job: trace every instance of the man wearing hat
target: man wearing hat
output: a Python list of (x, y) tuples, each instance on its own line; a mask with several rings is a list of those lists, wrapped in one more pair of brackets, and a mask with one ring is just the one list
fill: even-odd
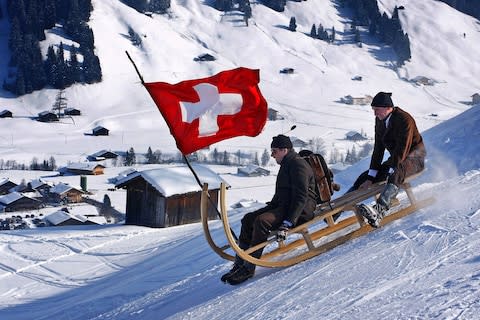
[[(423, 170), (426, 152), (422, 137), (418, 130), (414, 119), (410, 114), (398, 107), (395, 107), (391, 98), (391, 93), (379, 92), (374, 98), (371, 104), (373, 110), (376, 118), (375, 123), (375, 138), (374, 147), (369, 169), (360, 175), (353, 185), (347, 192), (359, 189), (367, 188), (373, 183), (387, 180), (387, 184), (377, 200), (375, 205), (371, 206), (363, 204), (359, 205), (359, 211), (368, 221), (373, 227), (378, 227), (381, 220), (390, 207), (392, 201), (396, 196), (399, 190), (399, 186), (403, 183), (406, 177)], [(385, 151), (386, 149), (389, 153), (389, 157), (386, 161), (382, 163)]]
[[(263, 208), (246, 214), (241, 221), (241, 230), (239, 238), (239, 246), (244, 250), (266, 241), (271, 230), (278, 230), (284, 235), (288, 229), (299, 223), (305, 222), (312, 219), (316, 204), (315, 183), (313, 171), (308, 163), (294, 151), (290, 138), (284, 135), (273, 136), (271, 147), (271, 155), (280, 166), (276, 180), (275, 193), (271, 201)], [(251, 264), (236, 256), (232, 269), (221, 277), (221, 281), (234, 285), (244, 282), (254, 275), (255, 265)], [(261, 258), (263, 248), (251, 253), (251, 257)]]

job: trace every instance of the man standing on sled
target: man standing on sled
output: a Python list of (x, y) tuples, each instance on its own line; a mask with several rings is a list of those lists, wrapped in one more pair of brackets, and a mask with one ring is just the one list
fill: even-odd
[[(423, 170), (426, 152), (422, 137), (418, 130), (414, 119), (410, 114), (398, 107), (395, 107), (391, 98), (391, 93), (379, 92), (374, 98), (371, 104), (373, 110), (376, 118), (375, 123), (375, 138), (374, 147), (369, 169), (360, 175), (355, 182), (350, 191), (367, 188), (373, 183), (387, 180), (386, 186), (374, 205), (367, 205), (363, 204), (359, 205), (359, 211), (368, 221), (371, 226), (378, 227), (381, 220), (389, 209), (393, 200), (398, 193), (399, 187), (404, 181), (406, 177), (419, 172)], [(382, 163), (385, 150), (389, 152), (390, 156), (386, 161)]]
[[(271, 145), (271, 155), (280, 166), (276, 180), (275, 193), (271, 201), (263, 208), (246, 214), (241, 221), (241, 232), (239, 238), (239, 247), (244, 250), (266, 241), (271, 231), (279, 229), (279, 237), (285, 237), (287, 230), (299, 223), (305, 222), (312, 219), (316, 204), (315, 182), (313, 171), (309, 164), (294, 151), (290, 138), (284, 135), (274, 136)], [(232, 269), (221, 277), (221, 281), (234, 285), (244, 282), (254, 275), (255, 265), (248, 262), (236, 256)], [(261, 258), (263, 248), (251, 253), (251, 257)]]

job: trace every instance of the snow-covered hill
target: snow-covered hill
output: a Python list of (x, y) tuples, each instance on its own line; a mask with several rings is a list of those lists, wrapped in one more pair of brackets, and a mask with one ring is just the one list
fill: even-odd
[[(83, 160), (86, 155), (101, 149), (124, 150), (133, 147), (138, 152), (146, 152), (148, 147), (172, 153), (176, 148), (163, 120), (138, 78), (125, 53), (129, 52), (138, 66), (146, 81), (178, 82), (182, 80), (208, 76), (223, 70), (241, 66), (261, 69), (260, 87), (270, 106), (285, 116), (287, 120), (268, 122), (264, 131), (257, 139), (235, 138), (214, 145), (221, 150), (234, 151), (243, 148), (263, 150), (268, 145), (271, 136), (285, 131), (295, 123), (298, 127), (293, 134), (304, 140), (320, 136), (326, 143), (328, 153), (337, 148), (342, 151), (352, 146), (343, 139), (350, 130), (364, 131), (371, 136), (373, 132), (372, 115), (369, 106), (350, 106), (337, 102), (343, 97), (372, 95), (381, 90), (393, 92), (394, 102), (417, 116), (420, 129), (425, 130), (469, 108), (468, 102), (480, 86), (478, 75), (480, 68), (476, 47), (480, 41), (479, 22), (437, 1), (410, 2), (379, 0), (379, 7), (389, 14), (395, 5), (405, 5), (405, 10), (400, 10), (400, 18), (412, 44), (412, 60), (397, 70), (393, 51), (369, 36), (367, 30), (362, 30), (363, 47), (359, 48), (352, 40), (353, 36), (350, 32), (351, 12), (331, 1), (288, 2), (285, 12), (278, 13), (256, 2), (252, 3), (253, 16), (248, 27), (244, 26), (240, 12), (221, 13), (204, 2), (196, 0), (174, 1), (169, 14), (150, 17), (139, 13), (117, 0), (94, 1), (90, 25), (94, 32), (97, 53), (101, 60), (104, 82), (93, 85), (74, 85), (66, 90), (69, 106), (80, 109), (84, 115), (52, 124), (40, 123), (32, 120), (39, 112), (50, 109), (58, 91), (46, 89), (14, 99), (6, 91), (0, 91), (0, 107), (13, 111), (14, 119), (1, 119), (0, 134), (0, 158), (22, 160), (28, 164), (34, 154), (40, 159), (54, 154), (58, 163)], [(311, 26), (320, 23), (326, 28), (335, 27), (337, 41), (333, 45), (309, 37)], [(110, 129), (110, 137), (85, 136), (98, 124)], [(142, 47), (135, 47), (128, 38), (129, 26), (142, 36)], [(409, 80), (423, 75), (435, 81), (435, 86), (416, 85)], [(60, 31), (52, 30), (42, 44), (44, 49), (51, 43), (58, 43)], [(218, 59), (213, 62), (194, 62), (193, 58), (202, 53), (210, 53)], [(6, 49), (7, 33), (3, 31), (0, 35), (1, 57), (9, 57)], [(297, 33), (286, 30), (291, 16), (297, 17)], [(293, 67), (296, 73), (289, 75), (278, 73), (284, 67)], [(351, 81), (357, 75), (362, 76), (363, 81)]]
[[(297, 124), (293, 134), (303, 139), (322, 137), (327, 143), (327, 148), (345, 148), (344, 134), (351, 130), (364, 130), (370, 137), (373, 132), (373, 115), (369, 106), (349, 106), (337, 102), (344, 95), (362, 96), (380, 91), (392, 91), (394, 102), (414, 115), (425, 139), (428, 153), (426, 173), (415, 182), (414, 192), (420, 199), (434, 194), (437, 200), (434, 205), (308, 261), (286, 269), (259, 268), (254, 278), (237, 287), (222, 284), (218, 278), (231, 266), (209, 249), (199, 224), (160, 229), (121, 225), (51, 228), (0, 232), (0, 319), (382, 319), (475, 319), (480, 312), (480, 205), (479, 106), (468, 105), (472, 94), (480, 90), (478, 50), (480, 25), (478, 21), (434, 0), (412, 1), (379, 0), (379, 7), (389, 14), (395, 5), (405, 5), (400, 17), (412, 44), (412, 61), (396, 70), (394, 52), (363, 32), (364, 45), (360, 48), (351, 42), (348, 25), (349, 11), (330, 1), (312, 0), (288, 3), (284, 13), (275, 12), (256, 2), (252, 3), (253, 18), (246, 28), (236, 12), (225, 14), (198, 0), (173, 0), (171, 12), (166, 16), (145, 16), (115, 0), (94, 0), (91, 24), (104, 75), (103, 83), (88, 86), (76, 85), (66, 90), (70, 105), (82, 110), (83, 116), (56, 124), (39, 123), (30, 119), (39, 112), (50, 108), (58, 91), (45, 89), (16, 99), (0, 90), (0, 108), (13, 110), (14, 119), (0, 119), (0, 159), (30, 162), (33, 157), (47, 158), (53, 155), (59, 161), (83, 161), (86, 155), (102, 149), (147, 151), (148, 146), (165, 152), (175, 150), (173, 139), (126, 56), (126, 49), (132, 56), (146, 80), (174, 82), (208, 75), (238, 66), (260, 69), (262, 90), (270, 106), (286, 116), (286, 120), (267, 123), (263, 133), (256, 138), (239, 137), (218, 143), (215, 147), (235, 151), (241, 148), (259, 150), (269, 147), (271, 137)], [(236, 167), (213, 167), (232, 186), (227, 195), (228, 205), (243, 199), (252, 199), (252, 208), (271, 198), (275, 177), (247, 178), (235, 176)], [(313, 23), (336, 28), (338, 41), (334, 45), (311, 39), (308, 34)], [(335, 176), (344, 191), (368, 164), (366, 159)], [(107, 179), (117, 174), (120, 168), (105, 168), (106, 175), (89, 178), (89, 188), (103, 192), (109, 186)], [(50, 173), (2, 170), (1, 175), (17, 180), (31, 176), (54, 180)], [(5, 19), (0, 21), (0, 68), (7, 62)], [(133, 46), (127, 37), (129, 25), (144, 37), (142, 48)], [(232, 226), (238, 233), (241, 218), (248, 208), (229, 210)], [(103, 125), (112, 131), (109, 137), (85, 136), (95, 125)], [(125, 193), (117, 191), (112, 193), (112, 203), (119, 211), (125, 206)], [(209, 53), (219, 58), (213, 62), (195, 63), (192, 58), (202, 53)], [(422, 76), (436, 80), (433, 86), (417, 85), (407, 80)], [(222, 239), (221, 224), (214, 220), (211, 227), (214, 237)], [(298, 27), (294, 34), (286, 29), (291, 16), (295, 16)], [(287, 75), (278, 73), (284, 67), (295, 68), (295, 74)], [(362, 81), (351, 81), (356, 74), (362, 76)], [(0, 0), (3, 9), (7, 0)]]

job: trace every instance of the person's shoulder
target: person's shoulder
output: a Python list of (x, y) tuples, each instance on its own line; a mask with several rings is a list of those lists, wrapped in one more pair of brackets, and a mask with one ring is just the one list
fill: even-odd
[(395, 118), (397, 118), (410, 121), (414, 120), (413, 116), (410, 113), (399, 107), (395, 107), (393, 112), (393, 116), (394, 114)]

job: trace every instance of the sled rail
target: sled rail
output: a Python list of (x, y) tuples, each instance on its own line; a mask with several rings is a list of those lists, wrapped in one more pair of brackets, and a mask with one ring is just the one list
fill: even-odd
[[(208, 187), (205, 183), (203, 187), (201, 204), (202, 222), (205, 235), (209, 244), (216, 253), (225, 259), (233, 261), (235, 256), (226, 251), (231, 250), (243, 259), (256, 265), (266, 267), (287, 267), (316, 256), (352, 239), (356, 238), (375, 229), (368, 225), (357, 211), (356, 205), (372, 197), (379, 195), (383, 190), (385, 182), (373, 184), (369, 189), (352, 191), (326, 203), (317, 205), (313, 219), (289, 230), (286, 241), (276, 242), (276, 232), (272, 232), (267, 241), (245, 250), (240, 249), (231, 230), (228, 218), (226, 204), (226, 186), (222, 184), (220, 190), (220, 213), (224, 231), (228, 244), (219, 247), (211, 236), (208, 225), (207, 207)], [(434, 202), (433, 197), (418, 201), (415, 197), (411, 189), (410, 181), (414, 179), (421, 174), (421, 172), (407, 178), (400, 188), (406, 192), (409, 203), (406, 207), (398, 208), (398, 203), (381, 221), (381, 226), (403, 217)], [(341, 219), (336, 223), (332, 217), (338, 212), (354, 211), (354, 215)], [(261, 248), (265, 248), (264, 253), (260, 259), (254, 258), (249, 254)]]

